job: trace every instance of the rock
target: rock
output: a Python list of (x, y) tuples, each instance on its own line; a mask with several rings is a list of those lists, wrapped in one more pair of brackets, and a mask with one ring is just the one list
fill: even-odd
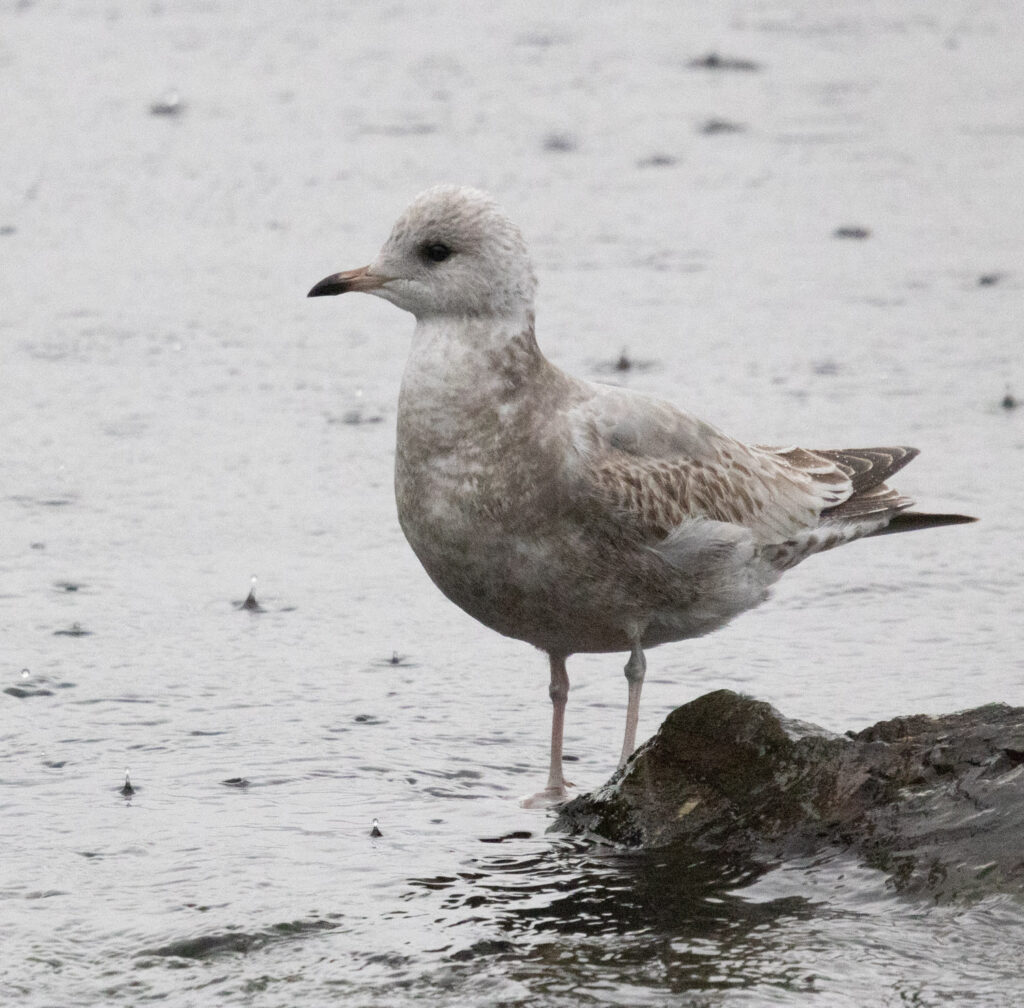
[(868, 866), (882, 870), (895, 891), (947, 901), (1009, 891), (1024, 894), (1024, 709), (995, 704), (939, 717), (919, 715), (884, 721), (856, 734), (836, 737), (815, 726), (785, 718), (767, 704), (721, 689), (672, 711), (659, 730), (603, 788), (565, 804), (551, 830), (595, 836), (624, 846), (652, 848), (678, 846), (743, 859), (762, 871), (788, 859), (835, 851), (853, 852)]

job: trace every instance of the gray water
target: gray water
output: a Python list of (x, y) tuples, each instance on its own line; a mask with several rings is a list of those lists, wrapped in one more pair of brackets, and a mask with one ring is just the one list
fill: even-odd
[[(837, 855), (752, 878), (740, 865), (618, 852), (545, 835), (550, 816), (517, 803), (543, 783), (549, 714), (543, 656), (479, 627), (436, 593), (401, 538), (391, 492), (395, 401), (412, 320), (373, 298), (304, 299), (323, 275), (369, 261), (407, 200), (426, 185), (451, 180), (491, 189), (526, 233), (540, 272), (539, 341), (561, 367), (671, 398), (747, 440), (825, 447), (912, 443), (923, 453), (898, 483), (925, 506), (980, 514), (979, 525), (861, 543), (810, 561), (784, 579), (773, 601), (712, 637), (652, 651), (639, 732), (646, 739), (673, 706), (725, 685), (839, 732), (904, 712), (946, 712), (996, 700), (1024, 704), (1019, 502), (1024, 488), (1024, 410), (1000, 407), (1006, 390), (1024, 398), (1024, 105), (1024, 26), (1016, 3), (719, 3), (457, 4), (25, 2), (0, 5), (0, 629), (0, 976), (4, 1003), (28, 1005), (611, 1004), (790, 1005), (1019, 1004), (1024, 914), (1011, 899), (941, 908), (896, 900), (878, 876)], [(598, 786), (613, 771), (626, 703), (621, 655), (575, 657), (565, 745), (578, 788)], [(262, 612), (239, 610), (254, 576)]]

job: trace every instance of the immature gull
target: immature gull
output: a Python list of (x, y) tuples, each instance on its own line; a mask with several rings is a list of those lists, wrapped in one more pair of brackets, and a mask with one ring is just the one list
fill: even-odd
[(580, 380), (561, 371), (543, 356), (534, 337), (535, 275), (521, 234), (485, 193), (445, 185), (423, 192), (400, 217), (376, 259), (368, 266), (328, 276), (311, 289), (309, 297), (363, 290), (413, 313), (417, 322), (399, 396), (395, 485), (400, 525), (430, 577), (447, 597), (488, 627), (547, 652), (553, 713), (549, 778), (537, 801), (557, 801), (567, 794), (562, 768), (563, 720), (569, 686), (565, 660), (573, 653), (627, 651), (628, 703), (621, 766), (634, 750), (646, 648), (708, 633), (764, 600), (781, 573), (813, 554), (865, 536), (973, 521), (964, 515), (908, 513), (911, 502), (883, 482), (916, 456), (912, 447), (818, 451), (745, 445), (672, 405), (639, 393)]

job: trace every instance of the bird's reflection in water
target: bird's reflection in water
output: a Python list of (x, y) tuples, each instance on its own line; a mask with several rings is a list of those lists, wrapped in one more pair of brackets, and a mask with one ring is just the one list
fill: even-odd
[[(453, 940), (450, 962), (483, 964), (504, 959), (503, 972), (535, 985), (541, 977), (607, 987), (626, 997), (626, 987), (638, 984), (680, 991), (727, 988), (767, 982), (790, 986), (804, 982), (775, 952), (771, 935), (782, 920), (813, 918), (817, 905), (797, 895), (757, 902), (745, 897), (742, 891), (772, 867), (679, 846), (655, 852), (622, 852), (577, 840), (548, 840), (545, 847), (476, 859), (455, 875), (412, 879), (409, 898), (415, 900), (417, 891), (440, 896)], [(475, 938), (463, 946), (455, 936), (463, 928)], [(481, 925), (490, 936), (479, 938)]]

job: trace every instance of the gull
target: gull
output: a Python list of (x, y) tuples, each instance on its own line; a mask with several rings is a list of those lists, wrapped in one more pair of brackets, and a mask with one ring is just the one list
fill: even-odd
[(530, 643), (548, 655), (552, 722), (548, 785), (525, 804), (554, 804), (568, 796), (562, 766), (563, 725), (569, 686), (565, 660), (575, 653), (628, 652), (626, 725), (619, 766), (634, 752), (646, 649), (710, 633), (764, 600), (781, 574), (811, 555), (867, 536), (975, 521), (966, 515), (909, 512), (913, 502), (885, 483), (918, 453), (911, 447), (829, 450), (747, 445), (667, 402), (628, 389), (589, 382), (563, 372), (541, 353), (534, 333), (535, 274), (521, 233), (486, 193), (466, 187), (442, 186), (423, 191), (401, 215), (378, 255), (368, 266), (329, 275), (309, 291), (310, 298), (356, 291), (372, 294), (414, 314), (416, 323), (398, 402), (395, 489), (399, 522), (414, 552), (437, 587), (468, 614), (501, 634)]

